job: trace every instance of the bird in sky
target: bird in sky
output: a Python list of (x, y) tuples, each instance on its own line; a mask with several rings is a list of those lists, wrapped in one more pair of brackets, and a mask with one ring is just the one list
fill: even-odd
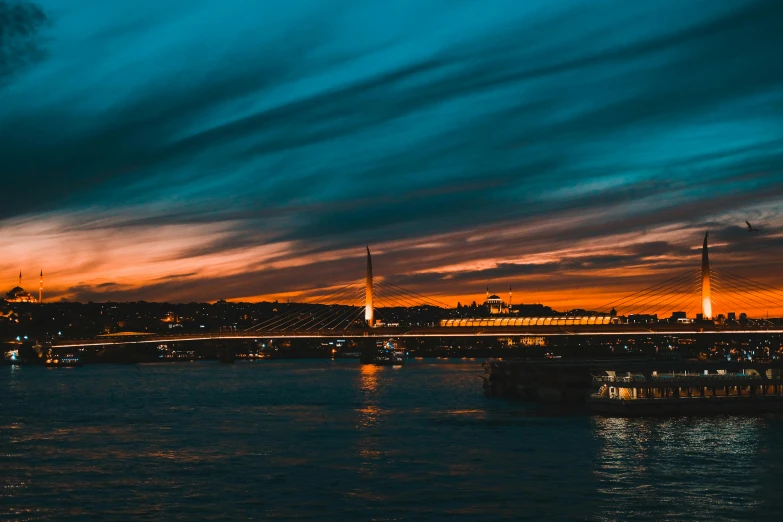
[(748, 232), (759, 232), (759, 230), (755, 228), (751, 225), (751, 223), (746, 220), (745, 223), (746, 223), (748, 228)]

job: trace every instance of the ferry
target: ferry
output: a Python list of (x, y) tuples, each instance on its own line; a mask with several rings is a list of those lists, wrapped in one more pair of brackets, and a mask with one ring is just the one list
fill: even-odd
[(780, 370), (775, 368), (745, 368), (733, 370), (722, 369), (697, 371), (679, 370), (663, 372), (652, 371), (648, 374), (625, 372), (621, 374), (609, 371), (593, 377), (599, 390), (588, 398), (588, 404), (592, 412), (600, 415), (613, 416), (740, 414), (783, 411), (783, 381)]
[(498, 396), (551, 403), (567, 403), (587, 406), (594, 414), (614, 416), (677, 415), (694, 415), (720, 413), (747, 413), (773, 411), (783, 411), (783, 360), (740, 361), (660, 358), (564, 359), (541, 359), (491, 360), (485, 362), (484, 391), (487, 396)]

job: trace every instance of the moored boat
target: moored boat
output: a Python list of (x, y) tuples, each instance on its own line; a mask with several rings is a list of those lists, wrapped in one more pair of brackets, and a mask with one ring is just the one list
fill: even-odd
[(80, 360), (77, 356), (73, 355), (64, 355), (62, 356), (52, 356), (46, 359), (44, 363), (46, 367), (72, 367), (81, 366), (82, 364)]
[(404, 348), (400, 346), (399, 340), (391, 339), (386, 340), (379, 340), (373, 348), (363, 351), (360, 360), (363, 364), (390, 365), (398, 366), (405, 363), (406, 356)]
[(599, 389), (587, 399), (592, 413), (610, 416), (745, 414), (776, 411), (783, 411), (783, 383), (779, 369), (768, 369), (760, 371), (750, 368), (732, 371), (721, 369), (712, 372), (706, 369), (702, 372), (676, 371), (661, 373), (653, 371), (648, 374), (633, 374), (629, 372), (623, 375), (612, 372), (595, 376)]

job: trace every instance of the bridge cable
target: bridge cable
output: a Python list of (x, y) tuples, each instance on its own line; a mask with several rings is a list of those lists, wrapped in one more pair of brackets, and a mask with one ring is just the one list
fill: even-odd
[(412, 295), (417, 296), (425, 300), (433, 303), (437, 303), (437, 306), (449, 309), (453, 307), (445, 303), (424, 295), (404, 288), (394, 284), (387, 281), (383, 281), (383, 283), (389, 286)]
[[(752, 303), (740, 297), (737, 292), (733, 292), (729, 289), (725, 289), (715, 282), (715, 292), (713, 292), (717, 300), (716, 310), (722, 308), (726, 308), (725, 312), (728, 313), (729, 309), (727, 305), (732, 306), (737, 312), (750, 311), (760, 308), (757, 304)], [(761, 309), (768, 309), (768, 306), (762, 306)]]
[[(336, 289), (324, 295), (318, 297), (315, 301), (298, 303), (292, 308), (282, 313), (283, 316), (300, 309), (319, 304), (323, 302), (331, 299), (345, 291), (347, 289), (357, 284), (358, 283), (354, 281)], [(252, 328), (271, 322), (280, 317), (279, 315), (261, 322)]]
[(755, 308), (752, 306), (750, 306), (746, 303), (737, 300), (736, 296), (732, 298), (730, 293), (725, 294), (718, 288), (718, 292), (714, 293), (717, 299), (716, 303), (714, 303), (715, 310), (719, 310), (719, 307), (726, 307), (726, 312), (728, 314), (729, 308), (726, 304), (730, 305), (737, 311), (741, 312), (745, 309), (750, 308)]
[(388, 289), (384, 289), (377, 294), (379, 301), (385, 304), (390, 308), (410, 308), (419, 307), (420, 303), (411, 299), (411, 298), (403, 296), (387, 290)]
[(355, 282), (344, 286), (324, 296), (322, 296), (314, 302), (308, 303), (300, 303), (292, 309), (285, 312), (280, 315), (260, 323), (254, 327), (254, 331), (269, 330), (275, 328), (287, 328), (293, 323), (307, 319), (300, 316), (308, 311), (311, 317), (314, 307), (324, 306), (324, 302), (339, 299), (357, 283)]
[(738, 283), (742, 283), (748, 286), (756, 288), (758, 292), (774, 296), (777, 300), (783, 298), (783, 293), (781, 293), (772, 287), (738, 276), (720, 270), (712, 273), (716, 273), (720, 276), (725, 277), (728, 279), (734, 280)]
[(425, 306), (435, 308), (439, 308), (448, 310), (452, 308), (436, 300), (427, 298), (416, 293), (407, 291), (397, 286), (384, 282), (380, 285), (382, 294), (387, 295), (390, 297), (395, 296), (402, 300), (413, 304), (413, 306), (421, 307)]
[(664, 319), (671, 313), (678, 311), (682, 311), (683, 305), (692, 302), (692, 303), (686, 312), (686, 318), (689, 311), (692, 311), (699, 303), (700, 286), (698, 280), (692, 287), (690, 291), (684, 294), (682, 298), (671, 304), (671, 306), (662, 313)]
[(667, 282), (657, 285), (655, 289), (647, 289), (644, 293), (640, 293), (622, 305), (617, 304), (613, 307), (625, 315), (669, 293), (671, 289), (676, 288), (683, 284), (687, 284), (695, 277), (693, 273), (689, 271), (667, 281)]
[(654, 303), (662, 297), (668, 295), (673, 289), (677, 289), (682, 285), (687, 284), (697, 276), (690, 274), (684, 274), (653, 290), (649, 290), (645, 294), (641, 294), (628, 301), (621, 306), (617, 305), (614, 307), (625, 314), (633, 312), (644, 307), (650, 303)]
[(313, 325), (305, 330), (309, 331), (318, 326), (322, 329), (328, 330), (331, 329), (335, 329), (345, 320), (349, 317), (356, 314), (357, 308), (362, 311), (362, 308), (352, 304), (361, 296), (361, 292), (357, 295), (355, 292), (355, 297), (351, 304), (347, 305), (336, 305), (342, 308), (342, 310), (338, 310), (330, 317), (328, 316), (317, 321)]
[(422, 302), (413, 297), (403, 294), (396, 290), (381, 285), (380, 292), (381, 296), (393, 301), (405, 303), (403, 306), (411, 307), (426, 306), (433, 306), (426, 303), (422, 304)]
[(688, 271), (666, 280), (647, 288), (611, 302), (598, 308), (598, 311), (604, 311), (609, 307), (621, 310), (625, 309), (635, 303), (643, 302), (654, 296), (658, 295), (662, 292), (665, 292), (668, 287), (675, 285), (693, 276), (693, 271)]
[[(715, 285), (724, 299), (728, 299), (729, 294), (733, 296), (735, 300), (735, 305), (737, 300), (750, 309), (760, 308), (768, 310), (771, 308), (776, 309), (781, 305), (765, 298), (755, 298), (751, 295), (744, 295), (749, 293), (745, 289), (720, 280), (716, 278), (715, 280)], [(726, 295), (722, 294), (725, 289)]]
[(280, 315), (271, 318), (261, 322), (253, 327), (251, 328), (255, 329), (266, 328), (272, 325), (289, 319), (294, 315), (312, 307), (320, 305), (324, 302), (336, 298), (358, 283), (352, 282), (327, 294), (319, 297), (316, 301), (312, 302), (299, 303), (292, 308), (284, 312)]
[(647, 292), (665, 284), (669, 282), (680, 278), (691, 273), (691, 269), (689, 271), (679, 274), (673, 277), (660, 282), (656, 284), (620, 298), (603, 305), (596, 310), (601, 311), (606, 310), (611, 307), (615, 307), (621, 303), (638, 295), (642, 295)]
[(748, 299), (765, 307), (776, 307), (780, 306), (779, 301), (774, 300), (765, 296), (764, 294), (760, 294), (757, 290), (748, 287), (731, 280), (723, 280), (722, 277), (716, 277), (716, 283), (723, 286), (728, 290), (732, 290), (736, 293), (738, 292), (742, 294), (752, 294), (747, 296)]
[(688, 298), (697, 284), (696, 280), (691, 281), (686, 281), (676, 287), (670, 289), (664, 294), (662, 294), (653, 301), (648, 302), (649, 304), (642, 309), (636, 308), (633, 314), (639, 314), (641, 315), (653, 312), (661, 313), (662, 310), (669, 311), (665, 307), (670, 305), (674, 302), (681, 303), (683, 294)]
[(627, 316), (633, 315), (660, 314), (661, 318), (672, 306), (676, 307), (684, 300), (689, 299), (692, 291), (697, 284), (694, 282), (688, 282), (680, 286), (661, 296), (648, 304), (643, 308), (634, 310), (633, 314), (628, 314)]
[(335, 329), (346, 319), (350, 316), (355, 315), (358, 307), (352, 306), (345, 306), (344, 309), (341, 305), (341, 308), (337, 310), (331, 315), (329, 315), (309, 325), (302, 325), (301, 327), (304, 331), (323, 330), (330, 330)]
[[(324, 306), (325, 308), (311, 313), (309, 317), (305, 318), (298, 323), (294, 323), (291, 327), (296, 328), (304, 328), (313, 324), (317, 324), (321, 323), (325, 320), (331, 321), (335, 314), (341, 314), (342, 310), (339, 309), (335, 311), (335, 307), (353, 306), (340, 303), (335, 303), (333, 304), (322, 304), (318, 306)], [(341, 299), (349, 299), (349, 302), (353, 303), (360, 296), (363, 291), (361, 288), (355, 288), (349, 293), (342, 296)]]
[(362, 297), (365, 289), (357, 288), (341, 297), (344, 302), (340, 303), (330, 304), (324, 309), (317, 313), (313, 313), (310, 319), (298, 325), (299, 329), (312, 324), (322, 324), (325, 322), (332, 322), (334, 318), (344, 314), (345, 308), (352, 310), (355, 306), (355, 302)]

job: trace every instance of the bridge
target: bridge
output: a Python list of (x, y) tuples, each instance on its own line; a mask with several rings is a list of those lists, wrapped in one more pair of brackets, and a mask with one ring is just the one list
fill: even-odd
[(588, 328), (576, 327), (570, 329), (554, 327), (510, 328), (424, 328), (416, 329), (394, 328), (381, 328), (369, 330), (354, 330), (338, 332), (333, 330), (298, 332), (264, 332), (258, 335), (249, 334), (245, 332), (231, 333), (162, 335), (154, 334), (78, 340), (60, 340), (51, 345), (57, 348), (73, 348), (99, 346), (145, 344), (160, 344), (189, 341), (237, 340), (288, 339), (296, 338), (307, 339), (405, 338), (435, 337), (439, 338), (460, 337), (540, 337), (563, 336), (650, 336), (667, 335), (671, 336), (696, 335), (700, 336), (734, 334), (783, 334), (783, 328), (728, 328), (661, 324), (654, 328), (637, 325), (620, 325), (603, 328), (592, 327)]
[[(222, 340), (378, 338), (610, 336), (648, 336), (671, 335), (706, 336), (728, 334), (783, 334), (783, 327), (764, 320), (746, 321), (722, 321), (712, 312), (724, 308), (756, 308), (779, 309), (783, 303), (783, 293), (768, 285), (710, 267), (707, 232), (702, 247), (702, 263), (699, 269), (686, 271), (602, 306), (597, 312), (575, 315), (519, 317), (508, 314), (477, 318), (460, 317), (454, 308), (433, 298), (408, 290), (383, 279), (377, 280), (373, 277), (372, 257), (368, 246), (366, 254), (366, 271), (363, 279), (342, 286), (312, 301), (295, 304), (245, 330), (215, 333), (110, 335), (87, 339), (56, 339), (51, 346), (59, 348)], [(418, 308), (437, 309), (442, 316), (437, 322), (425, 325), (402, 325), (393, 318), (402, 311)], [(650, 314), (680, 314), (676, 322), (648, 321)], [(697, 320), (687, 319), (688, 314), (698, 310)]]

